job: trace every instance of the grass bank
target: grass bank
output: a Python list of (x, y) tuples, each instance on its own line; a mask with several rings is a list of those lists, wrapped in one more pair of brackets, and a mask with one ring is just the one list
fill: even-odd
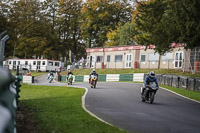
[(23, 85), (21, 89), (20, 96), (21, 96), (20, 101), (20, 106), (28, 108), (33, 111), (33, 118), (34, 120), (37, 124), (37, 131), (41, 133), (53, 133), (51, 132), (60, 133), (119, 133), (126, 132), (114, 127), (113, 127), (101, 122), (95, 118), (91, 116), (82, 109), (81, 100), (81, 98), (85, 91), (84, 89), (67, 87), (36, 86), (28, 85)]
[[(100, 74), (120, 74), (137, 73), (149, 73), (151, 71), (155, 71), (156, 74), (171, 74), (183, 76), (197, 77), (200, 78), (200, 74), (195, 74), (179, 71), (181, 70), (165, 69), (96, 69), (97, 73)], [(92, 70), (93, 69), (76, 69), (72, 71), (74, 75), (89, 75)], [(61, 75), (67, 75), (67, 71), (63, 72), (61, 72)]]

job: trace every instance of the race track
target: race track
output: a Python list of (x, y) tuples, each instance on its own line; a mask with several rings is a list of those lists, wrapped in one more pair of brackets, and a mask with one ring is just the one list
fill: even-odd
[[(195, 102), (184, 98), (163, 89), (159, 89), (155, 97), (154, 103), (152, 104), (141, 102), (140, 93), (140, 88), (142, 84), (133, 83), (117, 82), (98, 82), (97, 87), (98, 88), (92, 89), (88, 83), (75, 83), (70, 87), (77, 87), (75, 86), (85, 87), (89, 90), (85, 100), (86, 108), (97, 116), (115, 126), (119, 127), (128, 131), (128, 132), (141, 133), (200, 133), (200, 103)], [(50, 84), (46, 79), (46, 75), (38, 77), (36, 84), (40, 85), (63, 86), (68, 84), (54, 82)]]

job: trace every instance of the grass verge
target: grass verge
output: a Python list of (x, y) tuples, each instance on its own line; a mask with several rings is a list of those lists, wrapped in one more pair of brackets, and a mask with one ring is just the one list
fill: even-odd
[(57, 133), (113, 133), (119, 133), (126, 132), (115, 127), (113, 127), (101, 122), (95, 118), (91, 116), (82, 109), (81, 98), (85, 91), (84, 89), (67, 87), (40, 86), (26, 85), (22, 85), (20, 95), (21, 96), (20, 101), (20, 107), (24, 107), (28, 108), (33, 111), (33, 118), (37, 125), (38, 130), (36, 131), (43, 133), (43, 132), (48, 133), (56, 132)]
[(195, 100), (200, 101), (200, 92), (196, 91), (188, 90), (179, 88), (171, 87), (163, 85), (161, 85), (159, 86), (170, 90), (177, 93), (187, 97)]

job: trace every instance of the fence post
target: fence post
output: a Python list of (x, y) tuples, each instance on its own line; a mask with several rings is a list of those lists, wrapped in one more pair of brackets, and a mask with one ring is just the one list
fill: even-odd
[(1, 40), (0, 41), (0, 65), (3, 66), (4, 52), (5, 47), (5, 43), (9, 38), (9, 36), (7, 35), (2, 38), (2, 40), (1, 37), (8, 31), (6, 30), (0, 34), (0, 38)]

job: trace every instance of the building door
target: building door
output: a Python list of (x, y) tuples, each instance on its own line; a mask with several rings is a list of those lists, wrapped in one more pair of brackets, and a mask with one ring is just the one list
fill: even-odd
[(41, 61), (37, 61), (37, 70), (40, 70)]
[(175, 52), (175, 57), (174, 64), (174, 68), (182, 68), (183, 64), (183, 52), (182, 51), (180, 52)]
[(126, 54), (126, 63), (125, 67), (128, 68), (132, 68), (132, 54)]
[(95, 56), (90, 56), (90, 68), (95, 68)]

